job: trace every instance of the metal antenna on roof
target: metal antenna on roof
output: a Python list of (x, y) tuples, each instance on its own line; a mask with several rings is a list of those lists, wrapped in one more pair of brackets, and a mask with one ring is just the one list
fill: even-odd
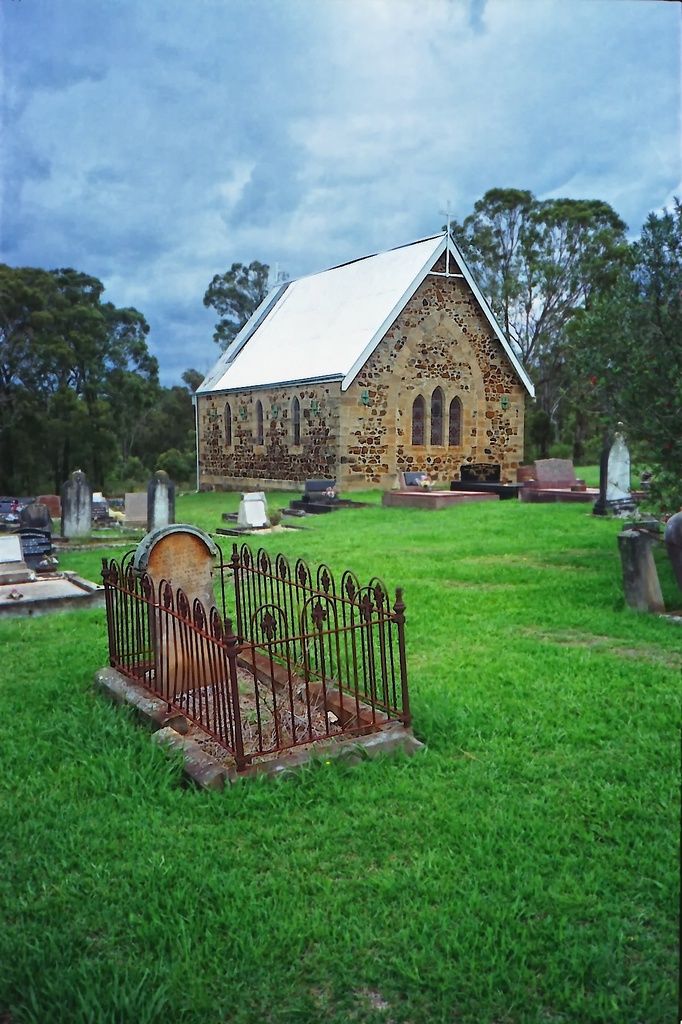
[(446, 206), (446, 211), (439, 211), (440, 214), (446, 216), (446, 223), (445, 232), (447, 241), (446, 250), (446, 276), (449, 276), (449, 258), (450, 246), (449, 248), (451, 218), (450, 213), (450, 202), (448, 199)]

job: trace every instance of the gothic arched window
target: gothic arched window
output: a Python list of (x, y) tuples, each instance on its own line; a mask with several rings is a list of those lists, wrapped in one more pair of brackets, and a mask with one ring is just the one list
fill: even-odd
[(443, 413), (444, 399), (442, 389), (438, 386), (434, 391), (431, 398), (431, 416), (430, 439), (431, 445), (439, 446), (443, 444)]
[(417, 396), (413, 402), (412, 411), (412, 445), (424, 445), (425, 441), (425, 403), (422, 396)]
[(461, 431), (462, 409), (462, 404), (460, 398), (455, 398), (450, 402), (449, 412), (448, 445), (451, 447), (459, 447), (461, 444)]
[(227, 445), (232, 445), (232, 416), (230, 404), (226, 402), (224, 413), (224, 421), (225, 443)]
[(301, 426), (300, 403), (297, 397), (294, 397), (292, 404), (293, 445), (301, 445)]
[(264, 442), (263, 413), (263, 407), (261, 402), (259, 399), (256, 404), (256, 443), (261, 446)]

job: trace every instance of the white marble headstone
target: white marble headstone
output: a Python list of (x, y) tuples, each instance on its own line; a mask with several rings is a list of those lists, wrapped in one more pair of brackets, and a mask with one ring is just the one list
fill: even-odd
[(259, 528), (270, 525), (267, 513), (267, 501), (264, 492), (248, 492), (243, 493), (238, 512), (237, 524), (244, 527)]
[(616, 433), (609, 452), (607, 473), (606, 502), (630, 500), (631, 496), (630, 477), (630, 452), (622, 434)]
[(24, 560), (20, 537), (19, 535), (0, 536), (0, 584), (9, 584), (25, 582), (33, 578), (32, 574)]

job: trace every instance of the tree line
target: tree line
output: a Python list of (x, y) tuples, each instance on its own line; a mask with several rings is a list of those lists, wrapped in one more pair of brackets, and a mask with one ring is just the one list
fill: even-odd
[[(449, 228), (510, 342), (535, 383), (537, 398), (527, 409), (528, 457), (561, 454), (596, 462), (604, 435), (622, 421), (641, 461), (648, 463), (668, 500), (682, 504), (682, 487), (676, 483), (682, 461), (682, 436), (676, 428), (682, 408), (682, 207), (676, 199), (671, 209), (649, 216), (636, 241), (627, 239), (627, 226), (608, 204), (598, 200), (538, 199), (524, 189), (491, 189), (475, 204), (471, 214)], [(75, 466), (84, 469), (95, 485), (114, 492), (162, 467), (177, 481), (190, 482), (194, 471), (194, 440), (191, 395), (203, 378), (195, 369), (184, 372), (182, 386), (162, 388), (158, 379), (158, 363), (146, 348), (149, 329), (142, 313), (103, 301), (104, 286), (95, 278), (71, 269), (50, 271), (0, 266), (0, 494), (57, 489)], [(213, 276), (202, 301), (219, 314), (213, 338), (224, 351), (268, 292), (269, 265), (255, 261)]]
[(654, 491), (667, 506), (678, 507), (682, 501), (682, 436), (677, 428), (682, 410), (682, 205), (676, 199), (669, 210), (649, 215), (636, 241), (628, 241), (626, 225), (608, 204), (596, 200), (536, 199), (529, 191), (493, 188), (477, 202), (471, 215), (451, 230), (511, 344), (515, 347), (536, 385), (536, 402), (527, 409), (527, 435), (539, 455), (547, 455), (553, 440), (576, 460), (596, 460), (604, 438), (622, 422), (639, 460), (654, 471)]
[(97, 279), (74, 269), (47, 270), (0, 265), (0, 494), (59, 493), (63, 482), (76, 467), (84, 470), (94, 487), (115, 493), (141, 483), (157, 468), (165, 468), (178, 482), (191, 480), (194, 462), (194, 447), (191, 385), (200, 382), (202, 375), (187, 370), (185, 385), (165, 389), (159, 385), (157, 360), (148, 352), (147, 337), (150, 329), (143, 315), (134, 308), (120, 309), (103, 300), (104, 285)]

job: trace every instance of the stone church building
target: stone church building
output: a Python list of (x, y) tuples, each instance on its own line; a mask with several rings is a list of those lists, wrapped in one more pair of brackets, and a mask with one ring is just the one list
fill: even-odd
[(396, 486), (399, 471), (425, 471), (443, 487), (474, 472), (488, 472), (505, 482), (516, 480), (516, 470), (523, 457), (525, 396), (534, 388), (496, 322), (455, 244), (444, 233), (277, 286), (270, 292), (195, 393), (199, 489), (298, 489), (309, 477), (336, 480), (339, 490)]

